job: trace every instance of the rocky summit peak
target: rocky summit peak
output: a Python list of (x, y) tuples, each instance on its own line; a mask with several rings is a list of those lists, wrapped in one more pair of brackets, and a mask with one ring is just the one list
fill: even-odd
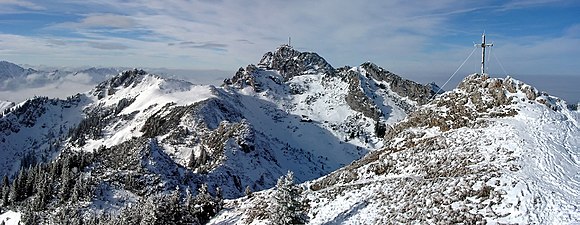
[(375, 64), (370, 62), (367, 62), (360, 65), (360, 67), (367, 73), (365, 73), (367, 77), (374, 79), (378, 81), (383, 81), (389, 83), (391, 90), (404, 97), (408, 97), (414, 101), (418, 102), (419, 104), (423, 104), (427, 103), (430, 98), (435, 94), (439, 94), (441, 90), (437, 93), (431, 85), (422, 85), (410, 80), (405, 79), (385, 69), (380, 67)]
[(127, 70), (120, 73), (116, 76), (112, 77), (112, 78), (101, 83), (93, 90), (93, 95), (98, 96), (99, 99), (107, 95), (113, 94), (115, 89), (122, 86), (127, 87), (132, 86), (130, 85), (135, 85), (140, 82), (139, 78), (144, 76), (149, 73), (143, 70), (134, 68), (136, 69), (131, 70)]
[(283, 45), (278, 47), (275, 52), (266, 52), (258, 65), (265, 68), (270, 69), (278, 70), (286, 81), (295, 76), (306, 74), (316, 74), (320, 73), (327, 74), (334, 74), (335, 70), (327, 61), (316, 53), (312, 52), (301, 52), (294, 49), (288, 45)]

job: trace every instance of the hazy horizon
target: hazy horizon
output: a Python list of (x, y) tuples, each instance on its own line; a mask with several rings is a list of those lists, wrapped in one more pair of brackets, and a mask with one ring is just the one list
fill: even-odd
[[(47, 96), (53, 98), (65, 98), (72, 95), (89, 91), (96, 86), (99, 82), (91, 82), (85, 78), (76, 77), (73, 80), (68, 78), (44, 85), (38, 85), (31, 87), (24, 87), (20, 89), (13, 87), (15, 89), (0, 89), (0, 100), (5, 100), (18, 103), (35, 96)], [(580, 88), (577, 87), (580, 82), (580, 76), (566, 75), (510, 75), (510, 76), (533, 86), (541, 91), (560, 98), (564, 100), (569, 104), (576, 104), (580, 102)], [(148, 72), (170, 78), (185, 80), (195, 84), (206, 85), (213, 85), (218, 86), (222, 84), (223, 79), (232, 77), (237, 69), (229, 71), (225, 70), (209, 70), (153, 68), (141, 68)], [(430, 74), (426, 76), (422, 73), (406, 74), (402, 74), (395, 71), (390, 71), (404, 78), (423, 84), (434, 82), (445, 90), (448, 91), (456, 87), (461, 80), (472, 73), (457, 74), (450, 80), (446, 86), (442, 86), (449, 78), (451, 74)], [(89, 68), (94, 66), (70, 67), (50, 67), (19, 64), (21, 66), (44, 71), (54, 69), (61, 69), (73, 71), (79, 68)], [(505, 74), (500, 75), (492, 73), (491, 77), (506, 78)]]

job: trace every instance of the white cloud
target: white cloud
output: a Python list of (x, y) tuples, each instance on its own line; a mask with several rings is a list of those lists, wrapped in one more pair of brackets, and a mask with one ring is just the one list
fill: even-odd
[[(340, 1), (334, 0), (308, 1), (304, 0), (290, 1), (194, 1), (172, 0), (164, 1), (142, 0), (131, 1), (111, 0), (88, 0), (74, 3), (57, 3), (48, 10), (58, 10), (63, 8), (77, 16), (74, 20), (54, 25), (45, 31), (48, 35), (31, 37), (14, 35), (5, 40), (0, 33), (0, 53), (24, 63), (34, 64), (51, 63), (62, 65), (91, 65), (98, 64), (133, 67), (161, 67), (234, 70), (238, 67), (257, 62), (264, 52), (272, 50), (291, 36), (296, 49), (307, 51), (316, 51), (335, 66), (354, 65), (369, 60), (403, 75), (430, 74), (445, 76), (454, 71), (471, 50), (471, 39), (456, 45), (441, 43), (445, 47), (437, 48), (438, 40), (449, 37), (473, 35), (472, 40), (478, 40), (478, 35), (463, 27), (455, 27), (457, 17), (470, 15), (483, 10), (498, 9), (509, 10), (548, 4), (552, 2), (540, 0), (523, 2), (517, 1), (493, 4), (455, 0), (433, 1)], [(510, 39), (508, 34), (492, 36), (496, 41), (496, 53), (504, 63), (508, 72), (529, 73), (539, 70), (550, 70), (544, 63), (553, 63), (559, 73), (571, 73), (579, 67), (570, 63), (579, 59), (573, 53), (578, 51), (578, 27), (574, 26), (566, 30), (563, 35), (554, 37), (532, 36)], [(476, 67), (460, 72), (476, 72)]]
[(99, 14), (93, 14), (85, 15), (80, 21), (74, 22), (65, 22), (56, 24), (51, 26), (50, 28), (69, 29), (77, 29), (81, 28), (86, 29), (100, 29), (104, 28), (123, 29), (135, 28), (137, 24), (132, 17), (107, 13), (102, 14), (98, 13)]
[(498, 9), (503, 10), (513, 10), (517, 9), (533, 7), (550, 6), (558, 5), (571, 4), (575, 4), (578, 2), (574, 0), (528, 0), (524, 1), (520, 0), (509, 0)]
[(126, 16), (111, 14), (91, 14), (86, 17), (79, 23), (80, 27), (90, 28), (94, 27), (101, 28), (99, 27), (120, 28), (132, 28), (136, 25), (135, 21), (131, 18)]
[(44, 7), (39, 5), (28, 1), (18, 0), (0, 0), (0, 8), (2, 8), (0, 12), (5, 13), (10, 13), (10, 10), (16, 10), (19, 8), (29, 9), (34, 10), (43, 10), (46, 8)]

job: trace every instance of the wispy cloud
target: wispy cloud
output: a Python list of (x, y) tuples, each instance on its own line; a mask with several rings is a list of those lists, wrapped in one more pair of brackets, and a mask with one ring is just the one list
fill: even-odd
[(46, 8), (35, 3), (29, 1), (19, 0), (0, 0), (0, 8), (2, 8), (0, 12), (5, 13), (9, 13), (11, 9), (12, 10), (24, 9), (37, 10), (43, 10)]
[(573, 0), (528, 0), (524, 1), (518, 0), (511, 0), (501, 5), (499, 9), (505, 11), (533, 7), (549, 6), (560, 5), (573, 4), (577, 4), (577, 1)]
[(225, 51), (227, 46), (229, 46), (227, 44), (208, 42), (203, 42), (187, 41), (183, 41), (185, 42), (174, 43), (170, 43), (167, 45), (171, 46), (175, 46), (187, 48), (192, 48), (207, 49), (212, 50)]
[(128, 46), (124, 45), (125, 44), (116, 43), (98, 42), (86, 42), (88, 46), (99, 49), (108, 50), (123, 50), (128, 49)]
[[(487, 21), (522, 8), (564, 4), (576, 4), (572, 1), (558, 0), (548, 0), (479, 2), (455, 0), (427, 1), (378, 1), (322, 0), (271, 1), (251, 0), (244, 1), (174, 0), (161, 1), (145, 0), (126, 1), (122, 0), (88, 0), (80, 2), (67, 1), (50, 4), (41, 2), (26, 6), (26, 1), (0, 0), (0, 6), (18, 7), (31, 10), (43, 9), (47, 13), (58, 14), (65, 11), (68, 18), (53, 22), (47, 22), (40, 35), (15, 35), (7, 33), (1, 34), (11, 39), (0, 39), (0, 52), (14, 59), (23, 59), (32, 64), (31, 60), (42, 61), (40, 55), (52, 55), (47, 61), (64, 63), (109, 64), (130, 66), (147, 66), (208, 69), (230, 69), (256, 62), (264, 53), (287, 41), (291, 35), (295, 49), (317, 51), (335, 66), (353, 65), (369, 60), (400, 73), (433, 73), (444, 74), (448, 71), (453, 71), (471, 49), (471, 42), (478, 40), (478, 34), (484, 28), (479, 21)], [(527, 62), (541, 59), (543, 54), (567, 63), (579, 58), (570, 52), (580, 52), (578, 41), (578, 26), (569, 26), (559, 34), (553, 34), (549, 37), (518, 32), (521, 26), (510, 24), (508, 28), (492, 36), (506, 52), (501, 52), (515, 67), (509, 68), (517, 71), (528, 72), (542, 69), (537, 65), (528, 65)], [(579, 68), (575, 66), (564, 67), (568, 72)], [(130, 54), (136, 57), (122, 57)], [(526, 57), (517, 55), (524, 52)]]
[(126, 29), (130, 28), (134, 28), (137, 24), (131, 17), (121, 15), (109, 14), (89, 14), (79, 22), (72, 22), (65, 25), (72, 25), (73, 27), (88, 28), (122, 28)]

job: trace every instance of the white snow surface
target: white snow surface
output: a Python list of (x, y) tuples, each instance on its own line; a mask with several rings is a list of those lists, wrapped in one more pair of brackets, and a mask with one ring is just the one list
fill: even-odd
[(13, 102), (12, 102), (0, 100), (0, 113), (4, 112), (4, 110), (9, 108), (15, 105), (14, 104)]
[[(580, 130), (577, 112), (569, 111), (564, 102), (552, 96), (540, 96), (531, 101), (526, 99), (525, 92), (519, 91), (513, 94), (506, 92), (508, 97), (513, 96), (512, 103), (502, 107), (518, 111), (515, 116), (497, 117), (483, 116), (476, 125), (444, 131), (436, 128), (421, 128), (411, 127), (401, 133), (383, 149), (369, 153), (366, 157), (319, 179), (304, 183), (305, 195), (309, 205), (307, 212), (310, 219), (309, 224), (360, 224), (471, 223), (468, 221), (482, 221), (487, 224), (580, 224)], [(253, 197), (227, 200), (224, 210), (208, 224), (264, 224), (269, 222), (266, 208), (273, 190), (258, 192)], [(426, 105), (436, 111), (445, 112), (445, 108)], [(519, 82), (510, 80), (520, 87), (526, 86)], [(548, 104), (542, 104), (542, 99), (547, 100)]]
[[(231, 102), (239, 105), (246, 120), (258, 131), (263, 133), (271, 141), (268, 145), (273, 149), (283, 149), (292, 148), (284, 151), (273, 151), (279, 165), (286, 170), (294, 171), (297, 179), (303, 181), (319, 177), (347, 164), (373, 150), (379, 148), (383, 145), (382, 138), (377, 138), (374, 134), (375, 121), (352, 109), (347, 104), (345, 98), (348, 92), (348, 84), (338, 77), (334, 77), (324, 74), (311, 74), (296, 76), (281, 84), (275, 82), (283, 79), (278, 71), (268, 70), (261, 70), (252, 75), (263, 91), (257, 92), (251, 87), (226, 88), (226, 91), (236, 93), (238, 103)], [(382, 119), (389, 125), (401, 120), (407, 115), (404, 111), (396, 106), (382, 89), (375, 94), (383, 97), (384, 101), (376, 104), (391, 108)], [(322, 168), (313, 168), (304, 162), (307, 155), (310, 161), (318, 161), (315, 165)], [(292, 153), (291, 149), (298, 149), (304, 153)], [(291, 94), (291, 89), (298, 90), (298, 93)], [(278, 168), (270, 168), (266, 170), (281, 170)], [(358, 133), (351, 138), (351, 133)], [(284, 174), (285, 170), (278, 173)]]
[(121, 99), (130, 98), (135, 98), (134, 102), (120, 112), (119, 115), (128, 115), (132, 113), (137, 113), (131, 121), (120, 121), (108, 127), (103, 131), (105, 137), (95, 140), (91, 140), (81, 149), (90, 150), (96, 149), (100, 146), (110, 147), (116, 145), (132, 138), (143, 134), (139, 131), (149, 117), (158, 111), (167, 104), (173, 104), (180, 106), (190, 104), (210, 98), (215, 97), (211, 92), (214, 86), (204, 85), (194, 85), (188, 82), (162, 78), (152, 75), (146, 75), (137, 85), (130, 88), (121, 88), (114, 94), (99, 100), (95, 96), (91, 96), (92, 105), (107, 106), (112, 106), (118, 103)]
[[(251, 87), (216, 87), (209, 85), (195, 85), (188, 82), (158, 77), (150, 74), (133, 78), (121, 79), (103, 83), (104, 87), (94, 89), (66, 100), (58, 100), (53, 104), (53, 99), (41, 104), (45, 110), (39, 113), (32, 126), (21, 126), (17, 121), (21, 119), (13, 115), (2, 119), (11, 120), (10, 124), (20, 127), (12, 131), (6, 131), (5, 140), (0, 145), (7, 150), (2, 154), (0, 171), (11, 175), (20, 168), (20, 160), (28, 151), (49, 159), (57, 157), (59, 152), (56, 143), (62, 143), (65, 148), (81, 151), (94, 151), (102, 146), (111, 147), (143, 135), (142, 129), (149, 118), (155, 115), (167, 115), (176, 107), (193, 105), (206, 100), (193, 115), (184, 115), (177, 126), (166, 135), (157, 137), (161, 149), (178, 164), (186, 167), (192, 154), (199, 159), (204, 148), (209, 152), (222, 152), (212, 165), (206, 179), (215, 186), (222, 186), (224, 196), (239, 196), (245, 186), (250, 186), (256, 190), (272, 187), (278, 177), (290, 170), (294, 171), (298, 180), (302, 182), (320, 177), (348, 164), (383, 145), (383, 141), (374, 134), (375, 121), (350, 108), (344, 99), (348, 92), (348, 82), (326, 74), (311, 74), (296, 76), (285, 82), (275, 82), (283, 79), (278, 71), (261, 69), (252, 74), (263, 89), (257, 92)], [(72, 144), (69, 139), (59, 140), (69, 129), (74, 127), (91, 113), (102, 112), (114, 107), (129, 99), (131, 103), (115, 114), (102, 129), (100, 138), (87, 138), (83, 145)], [(369, 95), (377, 96), (374, 103), (384, 108), (385, 115), (379, 119), (386, 124), (392, 124), (406, 117), (406, 112), (395, 105), (393, 98), (399, 98), (411, 104), (416, 104), (387, 89), (377, 89), (379, 81), (364, 80), (367, 86), (374, 85), (375, 90), (367, 87), (362, 91)], [(213, 133), (240, 123), (240, 136), (225, 137), (220, 150), (198, 140), (206, 138)], [(170, 135), (179, 128), (195, 133), (177, 142)], [(255, 150), (249, 153), (240, 148), (241, 137), (248, 137), (249, 145)], [(240, 118), (223, 111), (222, 106)], [(244, 183), (235, 183), (233, 177), (237, 177)], [(300, 93), (293, 93), (291, 89), (298, 89)], [(367, 79), (363, 74), (360, 79)], [(123, 83), (109, 86), (116, 82)]]
[(0, 215), (0, 223), (4, 223), (6, 225), (16, 225), (20, 224), (20, 222), (22, 214), (18, 212), (15, 212), (10, 210), (1, 214)]

